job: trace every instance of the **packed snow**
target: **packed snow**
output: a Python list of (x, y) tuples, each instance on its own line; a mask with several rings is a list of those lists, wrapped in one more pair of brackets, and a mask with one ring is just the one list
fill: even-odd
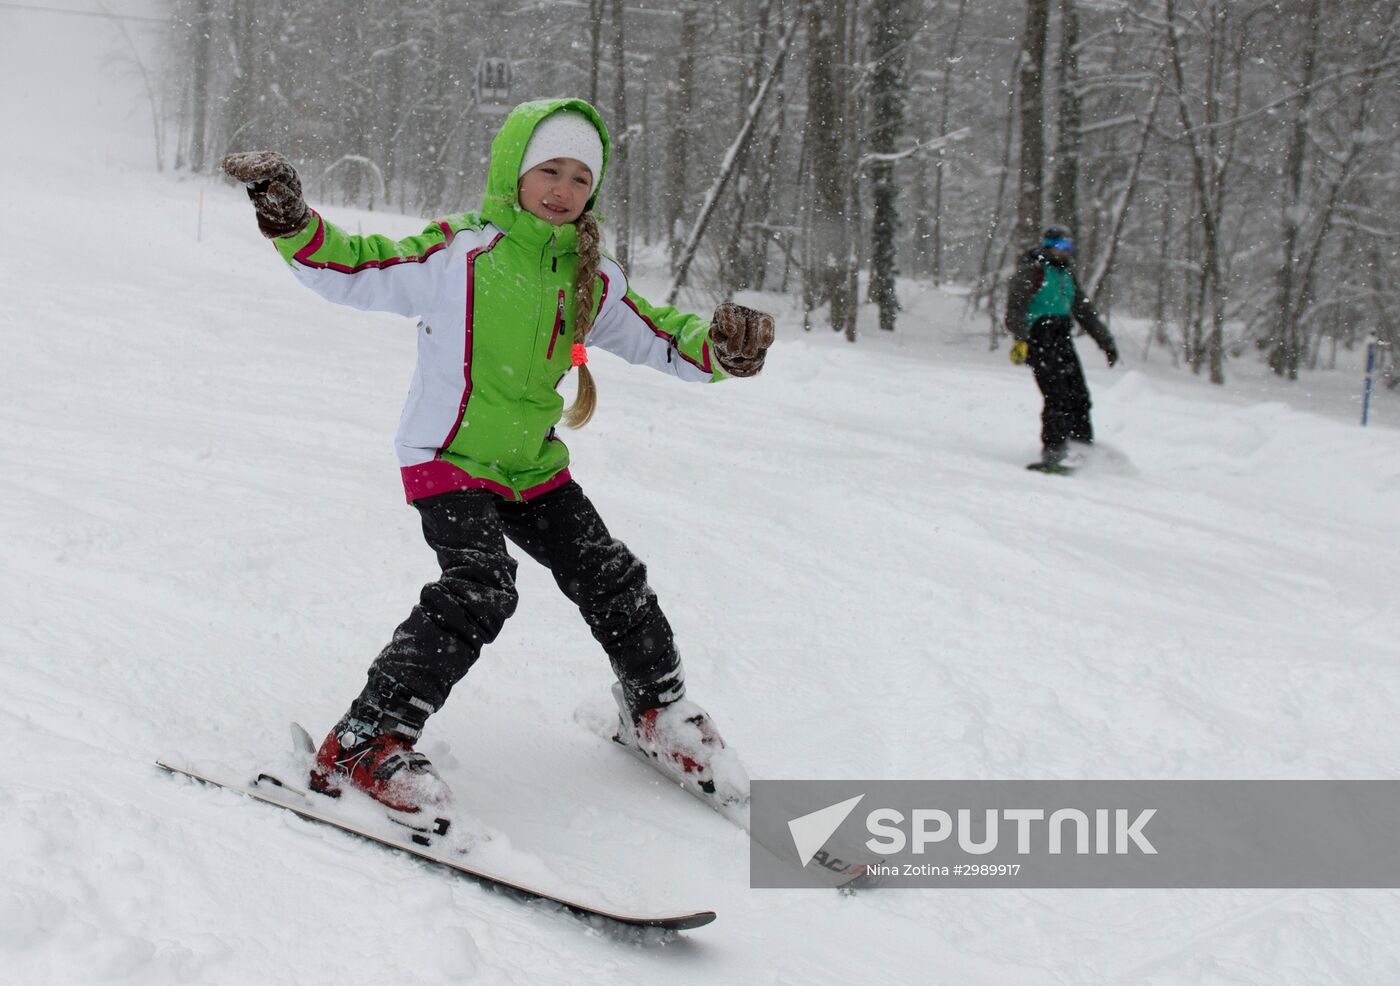
[[(391, 442), (414, 357), (412, 321), (332, 307), (299, 287), (258, 232), (243, 192), (208, 179), (155, 173), (139, 110), (101, 71), (53, 93), (26, 69), (46, 52), (15, 11), (0, 11), (0, 62), (10, 66), (0, 208), (7, 239), (1, 313), (0, 688), (18, 746), (0, 774), (0, 968), (19, 983), (471, 982), (476, 983), (1388, 983), (1400, 978), (1400, 894), (1394, 891), (942, 890), (863, 892), (749, 890), (747, 836), (578, 724), (577, 709), (610, 701), (608, 662), (545, 571), (523, 561), (519, 612), (431, 724), (422, 746), (456, 790), (483, 860), (515, 876), (629, 912), (716, 909), (716, 923), (673, 939), (624, 936), (522, 904), (239, 797), (179, 782), (153, 767), (158, 756), (246, 770), (287, 759), (289, 721), (323, 733), (359, 688), (364, 669), (435, 570), (401, 492)], [(1360, 428), (1360, 354), (1287, 386), (1243, 358), (1222, 389), (1175, 367), (1136, 322), (1115, 320), (1124, 360), (1114, 371), (1081, 339), (1104, 455), (1073, 478), (1024, 471), (1037, 451), (1039, 398), (1029, 373), (988, 348), (986, 314), (968, 315), (960, 291), (907, 281), (899, 332), (884, 336), (864, 311), (857, 345), (823, 328), (804, 334), (795, 298), (743, 295), (777, 314), (780, 335), (760, 378), (696, 387), (598, 355), (599, 414), (569, 440), (578, 478), (615, 532), (644, 559), (684, 652), (690, 690), (757, 778), (1389, 778), (1400, 763), (1400, 394), (1381, 389)], [(326, 206), (348, 228), (405, 235), (424, 219)], [(96, 65), (109, 40), (93, 25), (70, 38), (73, 57)], [(659, 298), (668, 272), (642, 262), (636, 281)], [(718, 300), (695, 291), (685, 302), (702, 311)]]

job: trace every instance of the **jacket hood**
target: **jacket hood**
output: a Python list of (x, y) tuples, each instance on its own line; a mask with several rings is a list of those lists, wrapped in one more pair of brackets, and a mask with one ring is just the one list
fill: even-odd
[(512, 227), (520, 214), (529, 214), (520, 207), (518, 197), (519, 171), (527, 145), (537, 125), (554, 112), (568, 108), (583, 113), (597, 128), (603, 149), (603, 172), (596, 175), (592, 192), (585, 208), (592, 209), (596, 204), (610, 156), (610, 138), (600, 113), (588, 102), (575, 98), (556, 98), (530, 101), (519, 104), (508, 115), (492, 143), (486, 191), (482, 209), (482, 217), (506, 228)]

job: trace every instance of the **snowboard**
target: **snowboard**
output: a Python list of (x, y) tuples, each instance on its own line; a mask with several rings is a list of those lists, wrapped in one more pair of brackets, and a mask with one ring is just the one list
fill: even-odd
[(288, 811), (309, 822), (333, 828), (362, 840), (410, 857), (453, 876), (470, 880), (488, 889), (518, 901), (557, 908), (575, 917), (594, 923), (604, 923), (624, 928), (677, 932), (700, 928), (714, 921), (717, 915), (712, 909), (661, 915), (643, 915), (616, 912), (513, 881), (476, 868), (433, 851), (412, 831), (405, 840), (390, 838), (354, 821), (336, 817), (332, 799), (300, 789), (269, 773), (261, 773), (251, 780), (240, 780), (157, 759), (156, 766), (170, 774), (187, 778), (204, 785), (231, 791), (263, 804)]
[(1091, 445), (1082, 443), (1071, 443), (1074, 447), (1065, 458), (1058, 461), (1043, 460), (1027, 464), (1025, 469), (1056, 475), (1070, 475), (1080, 472), (1090, 475), (1137, 477), (1139, 473), (1126, 454), (1113, 446), (1102, 442), (1096, 442)]

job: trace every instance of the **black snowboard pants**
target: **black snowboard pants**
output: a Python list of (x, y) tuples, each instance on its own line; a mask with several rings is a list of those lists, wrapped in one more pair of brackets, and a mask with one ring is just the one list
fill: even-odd
[(1044, 399), (1041, 436), (1043, 448), (1048, 451), (1063, 449), (1068, 440), (1092, 443), (1093, 431), (1090, 417), (1091, 401), (1080, 360), (1072, 340), (1073, 320), (1068, 316), (1048, 316), (1037, 320), (1031, 327), (1027, 358)]
[(683, 677), (670, 626), (648, 584), (645, 566), (619, 541), (612, 536), (580, 486), (572, 482), (525, 502), (508, 501), (489, 491), (456, 491), (416, 500), (427, 544), (435, 551), (442, 571), (439, 579), (422, 588), (420, 600), (373, 663), (362, 700), (407, 693), (437, 709), (478, 658), (483, 647), (495, 639), (517, 606), (516, 562), (507, 551), (507, 540), (551, 571), (562, 592), (575, 603), (608, 656), (631, 708), (639, 712), (678, 698), (683, 691)]

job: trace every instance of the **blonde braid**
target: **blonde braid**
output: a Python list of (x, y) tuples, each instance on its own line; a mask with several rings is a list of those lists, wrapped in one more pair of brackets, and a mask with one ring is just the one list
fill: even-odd
[[(593, 324), (595, 283), (601, 260), (601, 235), (596, 217), (592, 212), (584, 212), (576, 222), (578, 263), (573, 297), (575, 314), (574, 344), (584, 344)], [(596, 385), (585, 363), (578, 366), (579, 376), (575, 400), (563, 415), (563, 423), (577, 430), (587, 424), (596, 409)]]

